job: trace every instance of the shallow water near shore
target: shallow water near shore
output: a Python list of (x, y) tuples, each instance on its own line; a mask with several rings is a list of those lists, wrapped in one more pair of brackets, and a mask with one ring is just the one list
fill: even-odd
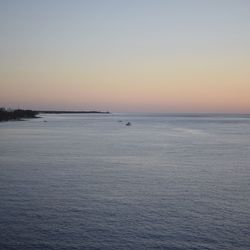
[[(41, 118), (22, 121), (0, 122), (0, 249), (158, 249), (249, 249), (250, 242), (250, 115), (201, 115), (133, 114), (43, 114)], [(126, 122), (131, 122), (131, 126), (126, 126)]]

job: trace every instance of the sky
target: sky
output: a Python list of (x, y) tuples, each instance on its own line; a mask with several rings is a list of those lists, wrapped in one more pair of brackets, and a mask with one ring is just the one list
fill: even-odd
[(108, 110), (112, 112), (201, 112), (250, 113), (250, 1), (246, 0), (69, 0), (0, 0), (0, 107), (60, 110)]

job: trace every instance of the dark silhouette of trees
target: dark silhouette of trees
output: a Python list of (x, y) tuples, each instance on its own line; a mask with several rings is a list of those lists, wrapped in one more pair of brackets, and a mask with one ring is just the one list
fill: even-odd
[(0, 121), (17, 120), (28, 118), (36, 118), (38, 114), (38, 112), (37, 111), (27, 110), (18, 109), (14, 110), (2, 108), (0, 108)]
[(94, 111), (37, 111), (29, 110), (17, 109), (15, 110), (3, 108), (0, 107), (0, 122), (3, 121), (14, 120), (18, 120), (30, 118), (37, 118), (37, 116), (39, 113), (58, 114), (75, 114), (73, 113), (79, 114), (77, 113), (90, 114), (92, 113), (97, 114), (110, 114), (110, 112)]

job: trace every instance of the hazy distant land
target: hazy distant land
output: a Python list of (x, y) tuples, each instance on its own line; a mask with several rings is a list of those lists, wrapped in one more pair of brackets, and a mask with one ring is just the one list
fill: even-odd
[(55, 114), (92, 114), (90, 113), (99, 114), (110, 114), (110, 112), (108, 111), (102, 112), (104, 111), (53, 111), (49, 110), (47, 111), (37, 111), (40, 113)]
[(93, 111), (50, 111), (40, 111), (28, 110), (18, 109), (14, 110), (10, 109), (0, 108), (0, 122), (3, 121), (15, 120), (19, 120), (31, 118), (39, 118), (38, 115), (38, 114), (42, 113), (53, 114), (73, 114), (75, 113), (80, 114), (78, 113), (85, 114), (108, 114), (111, 112)]

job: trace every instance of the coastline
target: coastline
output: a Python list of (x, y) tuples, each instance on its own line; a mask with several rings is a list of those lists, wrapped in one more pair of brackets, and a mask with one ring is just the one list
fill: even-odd
[(0, 110), (0, 122), (9, 121), (23, 121), (24, 119), (39, 118), (37, 115), (39, 114), (39, 112), (31, 110), (23, 110), (21, 109), (13, 110), (2, 108)]
[(50, 110), (52, 111), (48, 110), (43, 110), (39, 111), (36, 111), (40, 113), (55, 114), (110, 114), (110, 112), (108, 111), (62, 111)]
[(26, 119), (28, 119), (41, 118), (37, 115), (42, 114), (110, 114), (110, 112), (106, 111), (107, 112), (99, 111), (55, 111), (57, 110), (49, 111), (42, 111), (26, 110), (18, 109), (14, 110), (10, 109), (0, 108), (0, 122), (11, 121), (22, 121)]

